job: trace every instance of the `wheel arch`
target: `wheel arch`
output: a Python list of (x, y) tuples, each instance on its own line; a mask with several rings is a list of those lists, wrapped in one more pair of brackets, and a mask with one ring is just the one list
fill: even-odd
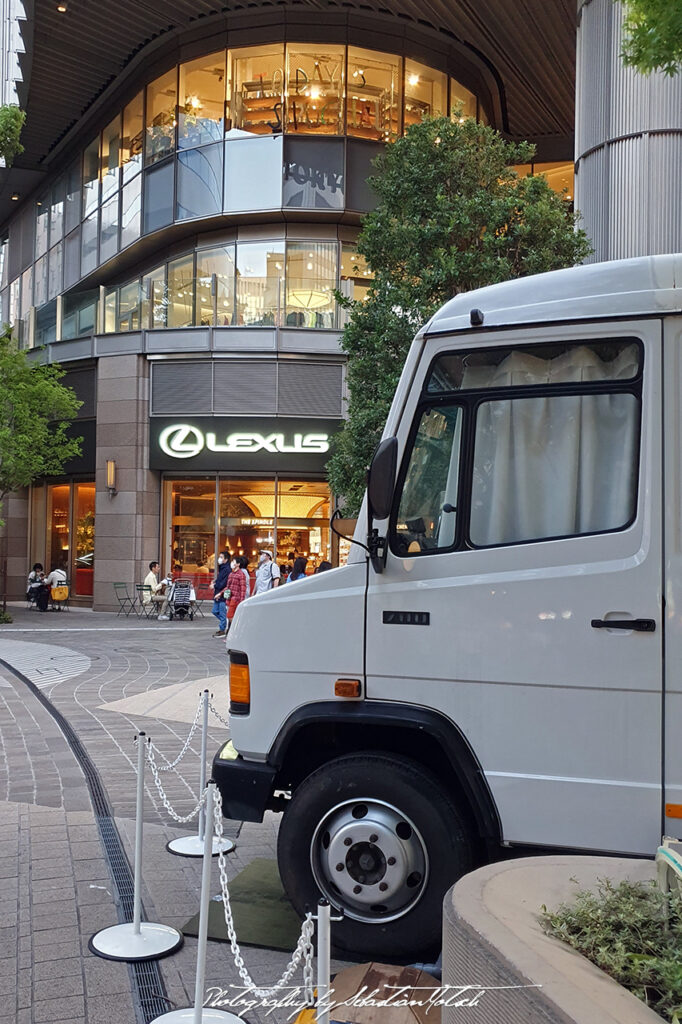
[[(479, 842), (479, 855), (482, 860), (489, 860), (502, 841), (501, 824), (495, 803), (481, 767), (464, 734), (453, 722), (436, 712), (415, 705), (361, 702), (340, 706), (338, 701), (309, 704), (293, 712), (282, 728), (268, 756), (268, 763), (276, 769), (275, 790), (292, 790), (311, 772), (337, 757), (354, 753), (388, 753), (412, 759), (431, 771), (468, 816)], [(281, 811), (283, 803), (277, 802), (272, 805)]]

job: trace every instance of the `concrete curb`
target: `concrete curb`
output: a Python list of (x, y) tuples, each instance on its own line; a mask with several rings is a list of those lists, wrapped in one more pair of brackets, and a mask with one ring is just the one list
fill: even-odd
[(444, 897), (443, 936), (443, 984), (492, 986), (471, 1006), (444, 1006), (441, 1024), (491, 1024), (503, 1021), (507, 1024), (661, 1024), (662, 1018), (575, 951), (545, 934), (537, 918), (543, 904), (552, 909), (572, 899), (579, 890), (594, 888), (599, 878), (644, 880), (656, 877), (654, 861), (585, 856), (552, 856), (514, 860), (486, 866), (460, 879)]

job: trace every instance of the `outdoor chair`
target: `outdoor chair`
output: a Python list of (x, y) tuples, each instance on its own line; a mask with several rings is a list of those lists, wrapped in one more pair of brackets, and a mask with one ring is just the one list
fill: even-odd
[(70, 599), (70, 582), (67, 580), (51, 587), (50, 592), (50, 610), (59, 611), (70, 611), (69, 603)]
[(113, 585), (115, 593), (119, 606), (117, 617), (123, 614), (127, 617), (135, 610), (135, 598), (128, 593), (128, 585), (124, 582), (115, 582)]
[(136, 611), (138, 618), (143, 616), (148, 619), (157, 617), (158, 613), (158, 608), (156, 604), (150, 600), (145, 601), (145, 598), (151, 598), (152, 591), (150, 586), (142, 584), (136, 584), (135, 587), (137, 603)]

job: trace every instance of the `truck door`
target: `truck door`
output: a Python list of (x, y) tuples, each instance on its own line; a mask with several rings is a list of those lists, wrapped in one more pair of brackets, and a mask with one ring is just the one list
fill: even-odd
[(612, 324), (583, 324), (430, 338), (398, 435), (400, 456), (392, 519), (378, 526), (388, 534), (389, 548), (383, 575), (371, 571), (367, 607), (367, 696), (372, 699), (422, 705), (443, 713), (464, 736), (484, 772), (508, 842), (649, 854), (659, 841), (661, 818), (662, 610), (661, 467), (661, 321), (653, 320)]

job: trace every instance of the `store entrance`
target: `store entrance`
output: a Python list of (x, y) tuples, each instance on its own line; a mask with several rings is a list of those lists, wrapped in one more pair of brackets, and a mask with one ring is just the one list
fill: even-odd
[(250, 570), (255, 570), (261, 550), (273, 551), (278, 563), (284, 568), (300, 555), (308, 559), (307, 572), (313, 573), (321, 562), (330, 560), (330, 492), (326, 481), (293, 479), (273, 476), (269, 478), (220, 478), (207, 476), (164, 481), (164, 521), (162, 561), (162, 571), (181, 571), (190, 576), (215, 573), (216, 552), (225, 550), (247, 559)]

